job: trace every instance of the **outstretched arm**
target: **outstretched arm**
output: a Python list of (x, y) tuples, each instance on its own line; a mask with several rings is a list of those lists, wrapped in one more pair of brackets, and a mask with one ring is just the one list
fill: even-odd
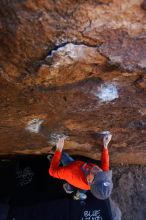
[(101, 158), (101, 164), (102, 162), (101, 167), (104, 172), (105, 171), (109, 171), (109, 156), (108, 145), (111, 140), (112, 136), (110, 133), (106, 133), (108, 134), (105, 134), (103, 141), (103, 148)]
[(63, 171), (63, 168), (59, 167), (59, 165), (62, 153), (62, 150), (64, 146), (64, 138), (60, 138), (58, 142), (57, 143), (56, 147), (56, 151), (52, 159), (51, 164), (49, 170), (49, 174), (54, 177), (59, 178), (61, 178), (61, 171)]

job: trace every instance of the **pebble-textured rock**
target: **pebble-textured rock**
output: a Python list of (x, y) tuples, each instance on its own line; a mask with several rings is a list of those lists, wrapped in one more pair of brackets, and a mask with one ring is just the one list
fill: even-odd
[(61, 0), (57, 1), (31, 0), (0, 0), (0, 7), (0, 154), (13, 154), (17, 153), (32, 154), (47, 153), (55, 143), (58, 137), (66, 135), (65, 149), (75, 154), (80, 154), (95, 158), (99, 157), (101, 142), (99, 131), (112, 131), (113, 137), (110, 147), (111, 162), (118, 164), (146, 164), (146, 42), (146, 20), (145, 1), (135, 0), (98, 0)]

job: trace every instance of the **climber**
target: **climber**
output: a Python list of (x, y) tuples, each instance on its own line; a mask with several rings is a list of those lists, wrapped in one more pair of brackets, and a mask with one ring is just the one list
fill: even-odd
[[(86, 191), (91, 189), (91, 193), (97, 198), (102, 200), (107, 199), (110, 195), (112, 191), (113, 186), (112, 179), (112, 172), (109, 168), (109, 160), (108, 145), (112, 137), (112, 135), (108, 132), (104, 132), (103, 135), (103, 146), (101, 158), (101, 165), (100, 167), (95, 164), (90, 163), (86, 163), (83, 161), (76, 160), (76, 161), (66, 153), (62, 152), (62, 150), (64, 146), (64, 138), (60, 138), (57, 143), (56, 147), (56, 151), (51, 161), (51, 163), (50, 167), (48, 171), (50, 175), (56, 178), (62, 179), (66, 181), (63, 185), (64, 190), (69, 194), (73, 193), (77, 188), (77, 190), (73, 197), (76, 200), (84, 200), (87, 198)], [(63, 165), (64, 166), (59, 166), (60, 161), (60, 159)], [(49, 155), (48, 154), (48, 159), (50, 159)]]

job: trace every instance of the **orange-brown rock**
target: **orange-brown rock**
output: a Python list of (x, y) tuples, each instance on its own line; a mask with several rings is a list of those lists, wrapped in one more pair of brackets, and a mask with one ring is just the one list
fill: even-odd
[(113, 135), (110, 151), (112, 163), (133, 164), (146, 164), (146, 81), (145, 77), (146, 69), (146, 13), (142, 6), (143, 1), (135, 0), (126, 1), (108, 0), (78, 0), (45, 1), (41, 0), (17, 0), (11, 1), (1, 0), (0, 5), (0, 84), (0, 154), (13, 154), (18, 153), (39, 154), (49, 152), (59, 136), (65, 135), (68, 137), (65, 144), (65, 149), (76, 154), (81, 154), (95, 158), (99, 156), (101, 141), (98, 133), (104, 130), (112, 131)]

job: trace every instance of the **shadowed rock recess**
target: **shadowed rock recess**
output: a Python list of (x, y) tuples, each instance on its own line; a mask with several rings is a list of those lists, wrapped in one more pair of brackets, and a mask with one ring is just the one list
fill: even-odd
[(58, 137), (63, 135), (68, 136), (64, 146), (68, 152), (88, 156), (95, 159), (99, 156), (101, 142), (98, 133), (105, 130), (112, 132), (113, 136), (110, 151), (112, 164), (141, 164), (146, 165), (146, 21), (146, 13), (143, 1), (137, 0), (71, 0), (12, 0), (0, 0), (0, 7), (0, 120), (0, 155), (13, 154), (40, 154), (47, 153), (55, 143)]

